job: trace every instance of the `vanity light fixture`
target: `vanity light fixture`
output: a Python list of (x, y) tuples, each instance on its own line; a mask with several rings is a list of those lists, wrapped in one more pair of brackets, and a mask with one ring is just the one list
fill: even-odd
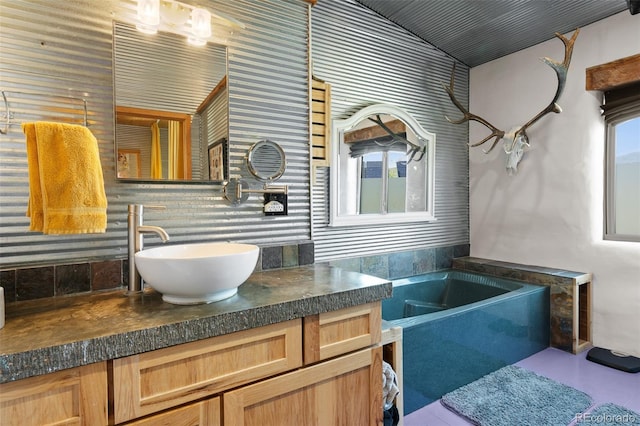
[(194, 8), (191, 13), (191, 34), (188, 38), (189, 43), (196, 46), (202, 46), (206, 45), (208, 39), (211, 35), (211, 15), (207, 10), (200, 8)]
[(138, 21), (136, 28), (140, 31), (147, 34), (156, 34), (160, 23), (160, 0), (138, 0), (138, 4), (137, 13)]
[(173, 0), (138, 0), (137, 17), (136, 28), (140, 31), (147, 34), (156, 34), (159, 28), (164, 30), (185, 36), (190, 44), (198, 46), (202, 46), (206, 45), (212, 35), (212, 14), (206, 9), (195, 7)]

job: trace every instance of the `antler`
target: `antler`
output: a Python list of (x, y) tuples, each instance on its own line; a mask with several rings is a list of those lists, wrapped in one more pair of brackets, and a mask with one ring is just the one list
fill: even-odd
[(426, 151), (426, 146), (421, 147), (421, 146), (412, 142), (398, 134), (392, 131), (383, 121), (380, 116), (381, 115), (376, 115), (376, 118), (368, 117), (369, 120), (377, 124), (389, 135), (394, 139), (389, 143), (382, 143), (376, 142), (376, 144), (383, 146), (389, 146), (396, 143), (404, 143), (410, 147), (410, 156), (408, 162), (413, 161), (415, 156), (419, 153), (421, 155), (415, 161), (420, 161), (423, 157)]
[(563, 43), (565, 47), (564, 61), (558, 62), (546, 56), (541, 60), (554, 69), (557, 75), (558, 82), (558, 86), (554, 97), (549, 105), (516, 131), (513, 140), (508, 150), (505, 146), (505, 151), (508, 153), (512, 151), (517, 139), (521, 134), (525, 140), (529, 140), (526, 134), (526, 129), (532, 125), (545, 115), (551, 112), (558, 113), (562, 112), (562, 108), (557, 103), (564, 89), (566, 82), (568, 70), (571, 60), (573, 47), (579, 33), (579, 27), (569, 40), (560, 33), (555, 33), (555, 36), (559, 38)]
[(486, 153), (490, 152), (495, 146), (500, 139), (504, 136), (505, 132), (497, 128), (483, 118), (469, 112), (456, 98), (454, 94), (454, 79), (456, 64), (454, 63), (451, 75), (449, 87), (443, 83), (442, 84), (452, 102), (464, 115), (460, 120), (453, 120), (445, 115), (445, 117), (451, 124), (460, 124), (469, 121), (475, 121), (482, 124), (490, 129), (492, 133), (477, 143), (469, 144), (469, 146), (473, 147), (481, 145), (493, 138), (495, 139), (489, 150), (482, 150)]
[[(508, 138), (511, 142), (508, 148), (505, 144), (505, 150), (507, 154), (511, 153), (518, 142), (528, 145), (528, 137), (526, 133), (527, 129), (545, 115), (551, 112), (559, 113), (563, 110), (557, 103), (564, 89), (573, 49), (574, 44), (579, 33), (579, 27), (569, 39), (558, 33), (554, 33), (563, 43), (565, 47), (564, 59), (561, 63), (547, 57), (541, 59), (547, 64), (553, 68), (557, 75), (558, 85), (556, 92), (550, 104), (525, 124), (515, 130), (513, 134), (509, 133)], [(449, 87), (443, 83), (444, 88), (448, 94), (453, 104), (463, 113), (463, 117), (458, 120), (453, 120), (445, 115), (445, 117), (450, 123), (459, 124), (469, 121), (475, 121), (482, 124), (491, 130), (491, 134), (480, 141), (469, 145), (473, 147), (481, 145), (493, 138), (494, 140), (491, 146), (488, 150), (482, 150), (488, 154), (495, 146), (499, 140), (505, 136), (506, 132), (497, 128), (486, 120), (468, 111), (456, 98), (454, 94), (454, 78), (456, 65), (454, 64), (451, 74)]]

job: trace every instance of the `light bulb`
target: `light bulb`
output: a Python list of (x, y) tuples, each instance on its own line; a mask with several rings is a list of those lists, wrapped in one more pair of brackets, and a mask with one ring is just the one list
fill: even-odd
[(138, 0), (138, 21), (136, 28), (143, 33), (152, 34), (156, 34), (160, 21), (159, 0)]
[(207, 39), (211, 36), (211, 15), (207, 10), (199, 8), (193, 8), (191, 15), (191, 34), (188, 38), (188, 42), (194, 45), (201, 46), (205, 45), (207, 43)]
[(169, 1), (162, 1), (162, 11), (161, 16), (163, 21), (169, 25), (175, 27), (181, 27), (188, 21), (190, 14), (190, 9), (186, 6), (182, 4)]

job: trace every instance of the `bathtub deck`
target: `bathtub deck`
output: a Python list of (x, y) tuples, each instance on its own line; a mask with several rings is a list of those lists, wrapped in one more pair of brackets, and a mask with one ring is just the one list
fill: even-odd
[[(623, 406), (640, 413), (640, 373), (633, 374), (620, 371), (586, 360), (587, 351), (574, 355), (555, 348), (548, 348), (515, 364), (532, 371), (583, 391), (591, 396), (596, 404), (610, 402)], [(443, 407), (439, 400), (404, 417), (404, 426), (467, 426), (471, 424)]]

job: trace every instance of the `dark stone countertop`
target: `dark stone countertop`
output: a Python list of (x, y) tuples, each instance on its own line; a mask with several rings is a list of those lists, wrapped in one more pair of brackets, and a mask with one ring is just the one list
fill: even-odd
[(6, 324), (0, 331), (0, 383), (7, 382), (88, 364), (126, 356), (288, 320), (377, 301), (391, 296), (392, 284), (386, 280), (321, 264), (295, 268), (256, 272), (240, 288), (236, 296), (210, 304), (183, 306), (165, 303), (157, 292), (150, 290), (136, 296), (125, 296), (123, 290), (21, 302), (7, 305)]

